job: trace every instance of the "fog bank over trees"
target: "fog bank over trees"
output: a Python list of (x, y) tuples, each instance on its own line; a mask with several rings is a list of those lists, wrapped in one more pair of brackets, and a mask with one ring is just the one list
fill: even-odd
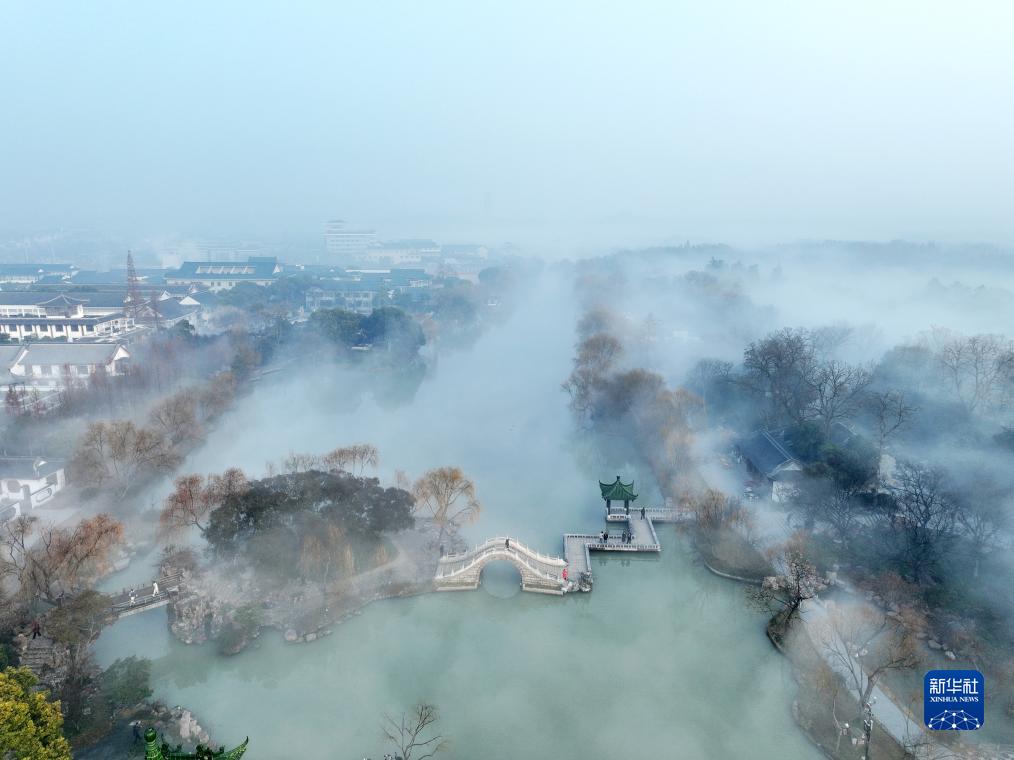
[[(578, 324), (573, 370), (565, 385), (578, 420), (625, 436), (651, 464), (665, 494), (695, 514), (701, 549), (713, 562), (727, 559), (730, 535), (768, 553), (773, 569), (757, 568), (758, 576), (775, 575), (761, 598), (777, 601), (772, 638), (786, 644), (797, 611), (839, 572), (880, 606), (831, 616), (850, 630), (864, 618), (881, 616), (871, 628), (881, 642), (906, 642), (887, 661), (897, 689), (918, 664), (932, 667), (934, 652), (979, 668), (1009, 685), (1014, 641), (1014, 604), (1008, 591), (1014, 575), (1010, 552), (1014, 530), (1014, 351), (1014, 255), (996, 249), (903, 244), (822, 243), (743, 252), (723, 245), (629, 251), (576, 265), (578, 293), (586, 314)], [(1003, 687), (998, 697), (992, 739), (1014, 736), (1014, 693)], [(862, 705), (876, 676), (842, 688)], [(832, 666), (838, 649), (811, 633), (808, 651), (824, 651)], [(666, 399), (680, 399), (678, 415), (669, 414)], [(660, 426), (657, 433), (643, 427), (642, 418)]]

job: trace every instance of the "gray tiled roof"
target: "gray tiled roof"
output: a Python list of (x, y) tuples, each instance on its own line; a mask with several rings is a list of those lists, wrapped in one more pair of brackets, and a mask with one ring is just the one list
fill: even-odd
[(4, 372), (12, 366), (23, 348), (21, 345), (0, 345), (0, 382), (2, 382), (4, 377)]
[(101, 308), (122, 308), (125, 296), (123, 291), (80, 292), (48, 291), (29, 290), (23, 291), (6, 291), (0, 291), (0, 304), (11, 305), (42, 305), (63, 298), (73, 303), (80, 302), (86, 307)]
[(794, 460), (794, 456), (785, 444), (768, 431), (760, 431), (748, 437), (738, 440), (737, 445), (740, 452), (750, 463), (757, 470), (769, 478), (782, 466)]
[(28, 353), (21, 363), (29, 365), (100, 364), (110, 361), (120, 345), (115, 343), (76, 343), (35, 343), (27, 345)]
[[(273, 259), (269, 260), (252, 258), (246, 262), (238, 261), (188, 261), (183, 263), (178, 271), (166, 273), (167, 279), (203, 280), (208, 281), (263, 280), (275, 278), (274, 270), (276, 263)], [(212, 272), (198, 272), (203, 267), (248, 268), (249, 272), (216, 273)]]

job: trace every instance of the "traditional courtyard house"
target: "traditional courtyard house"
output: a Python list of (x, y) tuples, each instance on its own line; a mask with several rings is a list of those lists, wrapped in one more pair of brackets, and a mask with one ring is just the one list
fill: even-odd
[(770, 495), (771, 499), (776, 502), (785, 498), (793, 490), (803, 470), (803, 466), (778, 433), (763, 430), (741, 439), (736, 444), (736, 448), (746, 464), (749, 471), (759, 484), (760, 495)]
[(276, 259), (272, 257), (249, 257), (246, 262), (226, 261), (185, 261), (177, 271), (167, 273), (165, 277), (167, 285), (187, 285), (215, 291), (229, 289), (242, 282), (265, 286), (274, 282), (281, 268)]
[[(66, 485), (65, 469), (62, 462), (52, 461), (37, 457), (0, 456), (0, 504), (6, 501), (20, 504), (21, 514), (48, 501)], [(5, 521), (0, 514), (0, 522)]]
[(196, 301), (185, 296), (181, 298), (170, 297), (145, 303), (141, 310), (140, 321), (147, 325), (156, 325), (163, 329), (168, 329), (183, 321), (187, 321), (194, 325), (203, 307)]

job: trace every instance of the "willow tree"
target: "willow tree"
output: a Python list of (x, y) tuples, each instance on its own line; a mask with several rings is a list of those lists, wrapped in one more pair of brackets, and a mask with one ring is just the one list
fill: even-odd
[(368, 444), (356, 444), (337, 448), (320, 457), (321, 462), (327, 470), (334, 472), (346, 472), (357, 476), (361, 475), (367, 466), (376, 467), (379, 462), (379, 453), (375, 446)]
[(173, 444), (168, 435), (153, 427), (136, 426), (132, 421), (92, 422), (78, 443), (72, 460), (73, 470), (79, 482), (86, 486), (101, 488), (115, 488), (121, 499), (125, 497), (130, 488), (137, 486), (146, 478), (161, 472), (171, 472), (182, 460), (182, 455)]
[(123, 542), (123, 525), (108, 515), (100, 514), (94, 517), (82, 520), (72, 529), (42, 525), (37, 518), (19, 517), (9, 521), (0, 528), (0, 576), (14, 576), (23, 600), (40, 598), (54, 605), (61, 605), (66, 596), (73, 594), (111, 568), (114, 552)]
[(440, 539), (442, 539), (448, 527), (457, 527), (461, 525), (475, 522), (481, 514), (482, 507), (476, 496), (474, 483), (457, 467), (443, 467), (430, 470), (417, 480), (413, 487), (412, 493), (416, 502), (415, 507), (416, 511), (434, 520), (440, 527)]
[(174, 489), (165, 500), (159, 517), (161, 535), (168, 537), (195, 526), (204, 535), (207, 530), (207, 521), (212, 511), (222, 505), (230, 498), (246, 491), (248, 484), (245, 474), (239, 468), (230, 468), (220, 475), (214, 474), (206, 477), (195, 474), (180, 476), (174, 481)]
[(326, 520), (319, 520), (310, 525), (312, 529), (303, 536), (297, 560), (300, 571), (304, 578), (320, 581), (321, 591), (325, 589), (335, 574), (345, 576), (353, 574), (355, 570), (355, 559), (351, 545), (346, 539), (345, 533), (340, 526)]

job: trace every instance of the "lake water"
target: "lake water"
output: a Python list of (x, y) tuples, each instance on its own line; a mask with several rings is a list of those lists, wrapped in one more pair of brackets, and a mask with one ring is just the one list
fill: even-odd
[[(102, 665), (132, 653), (152, 658), (155, 697), (191, 708), (218, 741), (231, 745), (251, 736), (250, 760), (303, 756), (344, 758), (383, 757), (380, 718), (423, 700), (439, 705), (441, 730), (453, 740), (446, 758), (591, 760), (598, 758), (819, 758), (793, 722), (789, 711), (795, 688), (788, 666), (763, 636), (764, 617), (745, 606), (742, 587), (704, 571), (673, 527), (659, 530), (663, 553), (649, 558), (593, 560), (595, 591), (561, 598), (515, 592), (517, 579), (511, 567), (490, 566), (479, 591), (435, 594), (376, 603), (317, 643), (292, 645), (273, 632), (262, 635), (257, 647), (230, 658), (219, 657), (213, 647), (186, 647), (170, 637), (162, 610), (126, 618), (102, 634), (95, 651)], [(443, 354), (410, 403), (395, 407), (380, 405), (364, 392), (369, 383), (353, 373), (309, 367), (301, 376), (275, 379), (243, 398), (188, 461), (189, 470), (208, 472), (239, 464), (256, 477), (267, 460), (279, 460), (291, 451), (323, 451), (341, 444), (368, 441), (380, 448), (382, 479), (399, 469), (414, 477), (433, 465), (459, 465), (474, 481), (485, 510), (479, 522), (464, 531), (471, 541), (506, 532), (543, 551), (561, 553), (563, 531), (598, 531), (603, 520), (596, 479), (634, 476), (646, 504), (658, 501), (646, 474), (630, 463), (613, 460), (575, 435), (560, 383), (569, 372), (577, 313), (569, 287), (546, 274), (533, 286), (524, 306), (484, 335), (471, 351)]]

